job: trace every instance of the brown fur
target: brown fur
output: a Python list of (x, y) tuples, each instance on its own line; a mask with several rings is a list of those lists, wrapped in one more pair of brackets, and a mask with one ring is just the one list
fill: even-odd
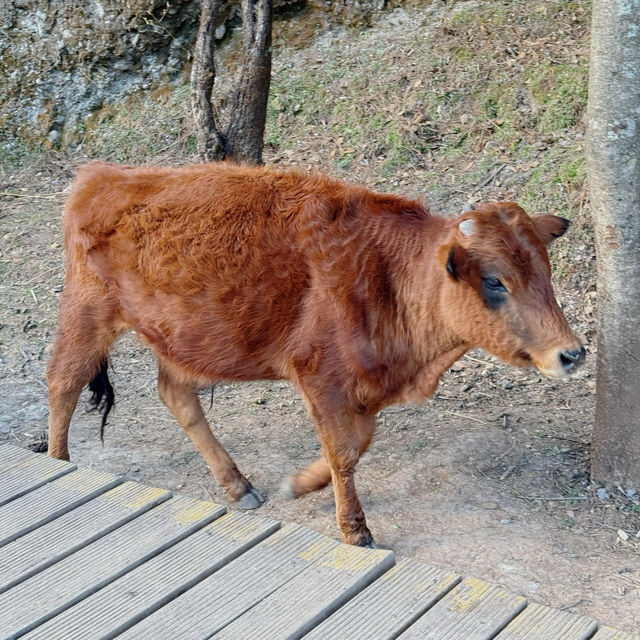
[[(291, 479), (290, 488), (295, 497), (333, 482), (339, 522), (345, 541), (365, 545), (372, 541), (352, 482), (356, 463), (373, 435), (375, 413), (390, 403), (422, 399), (433, 392), (442, 373), (468, 349), (480, 346), (517, 365), (544, 364), (561, 349), (575, 347), (576, 341), (554, 299), (545, 243), (564, 232), (565, 222), (553, 216), (530, 218), (515, 203), (487, 204), (456, 219), (432, 215), (420, 202), (341, 183), (321, 175), (214, 164), (182, 168), (118, 166), (95, 162), (81, 169), (67, 204), (64, 224), (67, 278), (60, 311), (60, 326), (48, 370), (50, 390), (50, 455), (68, 459), (67, 430), (80, 390), (99, 371), (115, 338), (126, 328), (133, 328), (159, 358), (159, 393), (233, 499), (240, 500), (252, 488), (210, 432), (194, 391), (220, 380), (289, 379), (299, 387), (317, 427), (324, 457)], [(481, 277), (491, 271), (509, 288), (509, 303), (496, 312), (482, 301)], [(465, 237), (457, 227), (463, 218), (474, 218), (474, 233)], [(455, 264), (455, 277), (446, 271), (450, 254)]]

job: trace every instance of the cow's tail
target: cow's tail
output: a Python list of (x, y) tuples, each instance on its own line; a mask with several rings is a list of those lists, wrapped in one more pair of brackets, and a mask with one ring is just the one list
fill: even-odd
[(102, 418), (100, 432), (101, 441), (104, 443), (104, 429), (107, 421), (107, 417), (115, 402), (114, 390), (110, 382), (108, 375), (108, 361), (106, 358), (101, 363), (98, 371), (88, 385), (92, 395), (89, 402), (90, 406), (90, 410), (98, 410), (102, 412)]

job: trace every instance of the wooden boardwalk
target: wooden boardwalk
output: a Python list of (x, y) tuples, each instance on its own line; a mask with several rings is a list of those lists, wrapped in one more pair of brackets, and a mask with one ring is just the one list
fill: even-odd
[(286, 524), (238, 512), (227, 513), (223, 506), (172, 494), (92, 470), (78, 470), (75, 465), (4, 444), (0, 448), (0, 638), (59, 640), (110, 638), (169, 640), (210, 638), (234, 640), (294, 638), (309, 640), (383, 640), (392, 638), (434, 640), (640, 640), (635, 636), (599, 626), (596, 621), (539, 605), (489, 584), (407, 559), (396, 559), (391, 551), (362, 549), (346, 545), (295, 524)]

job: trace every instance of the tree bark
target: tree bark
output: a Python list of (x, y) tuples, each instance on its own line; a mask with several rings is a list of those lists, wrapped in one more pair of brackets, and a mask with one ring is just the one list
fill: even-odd
[(272, 0), (242, 0), (242, 26), (244, 59), (240, 80), (232, 100), (228, 129), (224, 134), (214, 111), (211, 99), (215, 78), (214, 55), (216, 21), (222, 0), (203, 0), (200, 23), (194, 54), (191, 75), (191, 99), (196, 129), (198, 154), (206, 162), (229, 158), (241, 163), (261, 164), (267, 104), (270, 84), (271, 62)]
[(627, 488), (640, 488), (640, 83), (637, 78), (640, 67), (640, 0), (594, 0), (592, 29), (587, 142), (587, 166), (596, 239), (597, 263), (598, 315), (597, 396), (592, 446), (592, 476), (598, 480), (618, 483)]
[(215, 78), (214, 53), (215, 40), (214, 36), (221, 0), (202, 0), (200, 23), (195, 46), (190, 79), (191, 85), (191, 103), (196, 128), (197, 150), (203, 161), (208, 162), (223, 159), (225, 152), (225, 139), (216, 120), (211, 99)]
[(267, 104), (270, 84), (271, 62), (272, 0), (242, 0), (243, 44), (245, 58), (240, 81), (232, 102), (230, 124), (227, 135), (227, 155), (238, 161), (254, 164), (261, 164)]

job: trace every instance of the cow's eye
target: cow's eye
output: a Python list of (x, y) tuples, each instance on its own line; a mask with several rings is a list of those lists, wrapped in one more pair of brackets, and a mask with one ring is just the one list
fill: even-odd
[(489, 289), (495, 291), (506, 292), (507, 290), (506, 288), (498, 278), (491, 276), (482, 278), (484, 285)]

